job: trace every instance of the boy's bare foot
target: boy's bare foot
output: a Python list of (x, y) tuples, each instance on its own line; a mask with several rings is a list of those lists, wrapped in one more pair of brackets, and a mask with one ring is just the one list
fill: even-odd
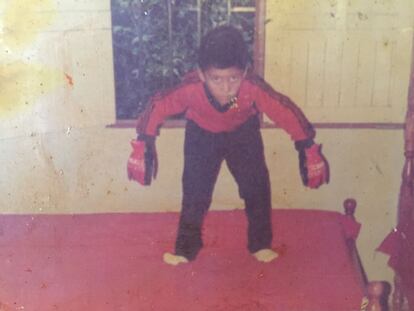
[(271, 249), (262, 249), (254, 253), (253, 254), (253, 255), (258, 261), (267, 263), (272, 261), (278, 257), (278, 254), (274, 251)]
[(188, 259), (183, 256), (181, 256), (173, 254), (166, 252), (168, 253), (164, 253), (163, 258), (164, 262), (171, 265), (177, 265), (181, 263), (187, 263), (189, 262)]

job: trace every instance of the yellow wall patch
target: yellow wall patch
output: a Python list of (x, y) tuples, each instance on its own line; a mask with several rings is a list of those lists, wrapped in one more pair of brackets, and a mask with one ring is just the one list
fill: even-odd
[(16, 61), (5, 64), (0, 64), (0, 117), (9, 116), (33, 104), (38, 97), (44, 95), (65, 82), (65, 77), (62, 71), (61, 71), (38, 64), (31, 64), (20, 61)]
[(56, 5), (54, 0), (12, 0), (14, 1), (9, 1), (5, 8), (3, 20), (3, 43), (13, 50), (16, 49), (21, 49), (30, 44), (35, 39), (39, 32), (51, 24), (56, 14)]
[(7, 58), (0, 62), (0, 117), (9, 117), (25, 108), (29, 107), (41, 96), (61, 85), (66, 81), (63, 72), (38, 63), (26, 62), (15, 58), (20, 57), (20, 52), (26, 52), (35, 41), (38, 35), (48, 27), (52, 22), (57, 13), (56, 8), (56, 4), (54, 0), (14, 0), (8, 2), (5, 6), (3, 12), (0, 39), (1, 44), (7, 53)]

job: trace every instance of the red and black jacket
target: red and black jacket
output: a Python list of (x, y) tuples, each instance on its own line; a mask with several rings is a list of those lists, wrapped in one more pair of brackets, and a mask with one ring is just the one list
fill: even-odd
[(159, 93), (152, 98), (147, 109), (138, 117), (137, 133), (146, 136), (156, 136), (161, 125), (168, 117), (185, 112), (185, 118), (194, 121), (202, 128), (213, 133), (228, 132), (235, 130), (252, 116), (261, 112), (266, 114), (275, 124), (285, 130), (290, 136), (293, 141), (305, 141), (312, 140), (315, 135), (313, 128), (301, 111), (289, 98), (277, 92), (262, 79), (255, 75), (248, 75), (242, 82), (237, 97), (237, 104), (224, 111), (220, 111), (212, 104), (206, 91), (204, 83), (199, 79), (197, 74), (193, 72), (187, 76), (179, 86), (165, 92)]

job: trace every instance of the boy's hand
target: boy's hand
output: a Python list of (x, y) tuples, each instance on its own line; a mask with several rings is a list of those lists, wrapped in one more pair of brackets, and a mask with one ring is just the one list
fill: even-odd
[(329, 182), (329, 168), (328, 163), (324, 157), (321, 152), (321, 145), (314, 144), (310, 147), (299, 150), (300, 170), (301, 175), (304, 185), (309, 187), (313, 189), (317, 188), (323, 184)]
[(145, 139), (143, 140), (139, 139), (137, 140), (132, 140), (131, 143), (133, 150), (128, 160), (127, 164), (127, 168), (128, 178), (136, 181), (142, 185), (151, 185), (152, 178), (156, 177), (158, 165), (157, 156), (154, 139)]

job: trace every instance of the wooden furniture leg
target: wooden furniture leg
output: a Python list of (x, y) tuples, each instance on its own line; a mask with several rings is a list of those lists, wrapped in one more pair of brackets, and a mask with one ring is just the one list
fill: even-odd
[[(361, 279), (361, 283), (366, 285), (368, 300), (367, 302), (363, 302), (361, 306), (361, 311), (388, 311), (387, 294), (385, 287), (385, 283), (380, 281), (368, 282), (367, 277), (362, 267), (362, 263), (359, 256), (355, 243), (355, 239), (351, 238), (346, 241), (350, 250), (352, 258), (356, 265), (360, 270)], [(356, 209), (357, 203), (355, 199), (349, 198), (344, 201), (343, 206), (345, 211), (345, 215), (351, 219), (355, 220), (354, 214)]]
[(369, 301), (366, 310), (369, 311), (384, 311), (386, 310), (386, 306), (384, 306), (384, 297), (383, 297), (385, 292), (384, 283), (382, 282), (377, 281), (373, 281), (368, 284), (368, 297)]
[(401, 280), (401, 279), (397, 272), (394, 277), (394, 288), (392, 296), (392, 310), (395, 311), (403, 311), (404, 301), (404, 295), (402, 291)]

